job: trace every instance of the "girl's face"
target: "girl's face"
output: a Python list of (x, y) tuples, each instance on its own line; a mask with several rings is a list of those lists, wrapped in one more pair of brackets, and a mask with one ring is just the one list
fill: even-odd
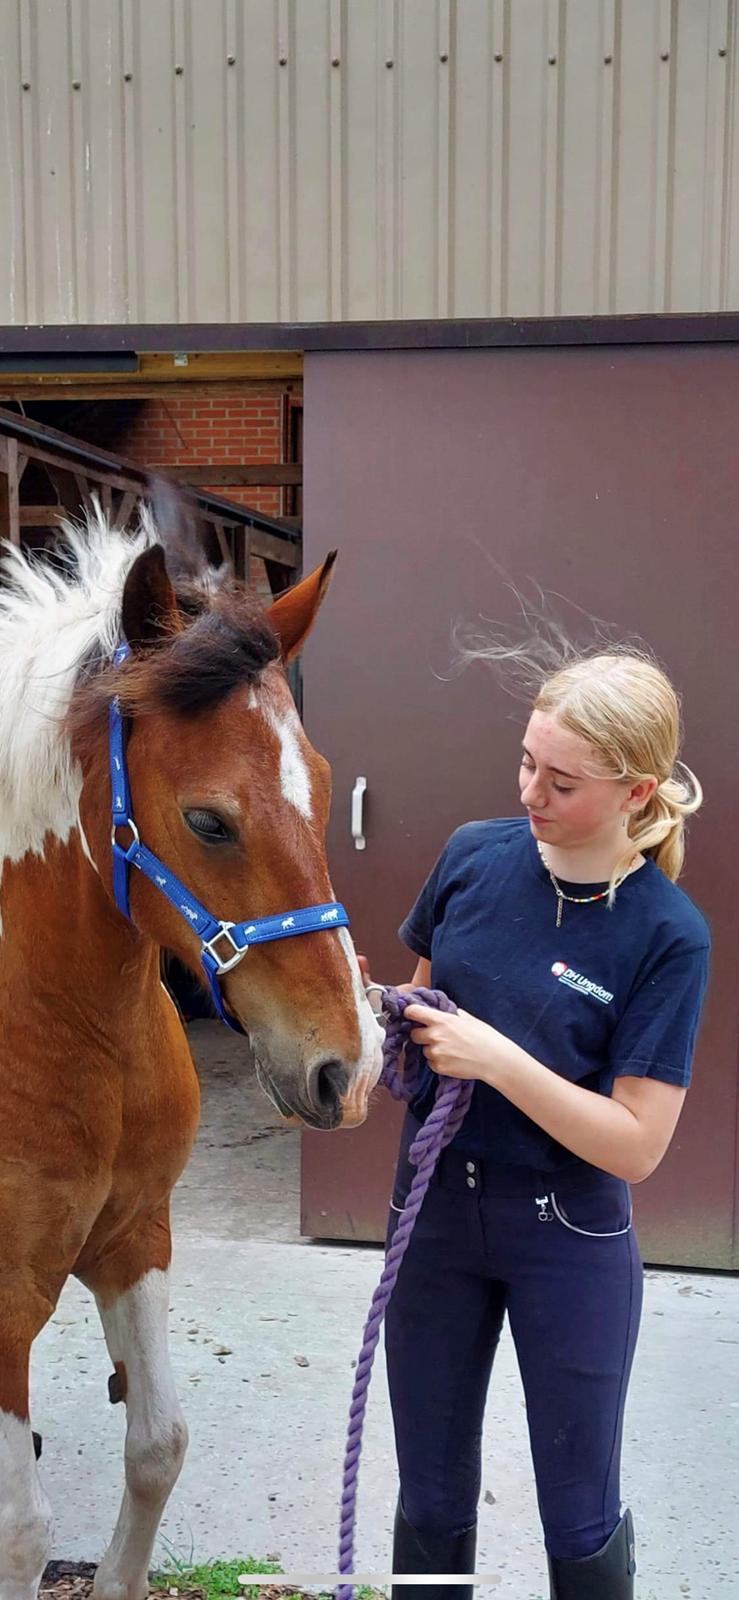
[(533, 835), (543, 843), (566, 849), (593, 843), (617, 840), (620, 832), (624, 838), (629, 817), (643, 807), (656, 786), (656, 778), (635, 785), (607, 776), (594, 776), (601, 764), (596, 751), (586, 740), (568, 729), (551, 713), (534, 711), (525, 732), (519, 782), (521, 801), (528, 813)]

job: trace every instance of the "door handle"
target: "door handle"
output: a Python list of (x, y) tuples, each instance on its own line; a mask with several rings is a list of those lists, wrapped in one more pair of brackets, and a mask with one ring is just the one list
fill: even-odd
[(363, 829), (364, 825), (363, 818), (364, 797), (367, 787), (367, 779), (363, 776), (358, 776), (355, 781), (352, 793), (351, 806), (351, 831), (356, 850), (365, 850), (366, 842)]

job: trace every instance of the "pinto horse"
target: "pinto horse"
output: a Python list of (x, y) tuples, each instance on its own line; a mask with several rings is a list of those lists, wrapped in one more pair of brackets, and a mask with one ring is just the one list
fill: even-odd
[[(29, 1413), (29, 1354), (33, 1340), (53, 1313), (65, 1279), (74, 1273), (95, 1295), (112, 1364), (111, 1397), (126, 1400), (125, 1491), (115, 1532), (95, 1577), (95, 1600), (141, 1600), (160, 1516), (182, 1466), (188, 1434), (173, 1384), (167, 1342), (170, 1194), (189, 1157), (200, 1113), (197, 1077), (180, 1017), (160, 978), (162, 949), (199, 973), (202, 947), (196, 933), (151, 880), (131, 870), (129, 916), (115, 904), (108, 735), (111, 702), (124, 718), (132, 814), (148, 849), (218, 918), (270, 917), (333, 900), (323, 844), (331, 789), (329, 767), (303, 734), (283, 667), (300, 650), (328, 586), (334, 557), (265, 610), (245, 587), (206, 563), (191, 523), (170, 500), (161, 518), (155, 502), (134, 537), (109, 527), (97, 507), (83, 528), (65, 527), (59, 551), (41, 560), (7, 549), (0, 613), (0, 1600), (33, 1600), (51, 1546), (51, 1513), (38, 1473)], [(262, 1086), (282, 1113), (323, 1129), (360, 1124), (380, 1069), (380, 1031), (368, 1004), (347, 929), (331, 927), (255, 946), (220, 978), (226, 1018), (248, 1035)], [(131, 649), (122, 662), (117, 651), (122, 635)]]

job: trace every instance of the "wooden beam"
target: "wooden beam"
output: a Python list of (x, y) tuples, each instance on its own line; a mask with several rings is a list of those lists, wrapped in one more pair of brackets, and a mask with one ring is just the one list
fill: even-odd
[(20, 545), (19, 484), (18, 459), (18, 441), (10, 437), (0, 437), (0, 534), (14, 544)]
[(61, 507), (74, 516), (79, 516), (88, 492), (87, 488), (80, 490), (80, 485), (85, 483), (67, 466), (61, 465), (54, 467), (47, 462), (43, 465), (57, 495)]
[(241, 486), (301, 486), (303, 479), (303, 463), (253, 463), (249, 464), (227, 463), (199, 464), (173, 466), (162, 464), (161, 470), (177, 481), (196, 487)]
[(19, 509), (19, 521), (21, 527), (33, 526), (38, 527), (58, 527), (61, 519), (64, 515), (65, 508), (60, 505), (40, 505), (34, 506), (22, 505)]
[[(8, 378), (5, 373), (0, 373), (0, 405), (7, 405), (13, 402), (36, 402), (53, 399), (74, 402), (110, 401), (124, 399), (142, 400), (162, 397), (163, 387), (162, 382), (142, 381), (124, 381), (120, 378), (107, 384), (101, 383), (101, 374), (91, 375), (89, 382), (80, 380), (79, 375), (61, 377), (52, 384), (48, 382), (31, 384), (27, 374), (21, 379)], [(300, 381), (265, 377), (260, 379), (235, 379), (241, 389), (247, 391), (251, 387), (283, 394), (288, 385), (299, 396), (301, 389)], [(198, 398), (213, 398), (218, 392), (215, 382), (199, 378), (188, 381), (188, 392)]]
[(267, 561), (271, 561), (287, 568), (297, 568), (300, 563), (300, 548), (258, 529), (251, 529), (251, 553)]
[(207, 517), (207, 522), (214, 530), (218, 544), (222, 560), (227, 563), (231, 563), (231, 553), (226, 539), (223, 519), (215, 516)]
[(226, 381), (301, 378), (303, 373), (303, 356), (300, 350), (280, 350), (213, 352), (188, 352), (185, 344), (186, 366), (177, 360), (175, 353), (167, 354), (156, 353), (142, 354), (139, 359), (139, 374), (141, 379), (160, 383), (205, 381)]
[(123, 494), (114, 515), (115, 525), (120, 528), (125, 528), (134, 509), (138, 500), (141, 498), (139, 494), (132, 491), (129, 491)]
[(93, 390), (98, 394), (136, 395), (145, 388), (159, 390), (162, 385), (231, 382), (283, 382), (302, 379), (303, 359), (301, 350), (190, 352), (186, 349), (181, 353), (148, 353), (139, 355), (138, 370), (122, 375), (120, 370), (112, 372), (67, 370), (37, 372), (4, 370), (0, 379), (3, 395), (17, 399), (37, 397), (45, 391), (69, 393), (75, 389), (88, 398)]
[[(89, 493), (90, 488), (99, 488), (103, 483), (126, 492), (132, 487), (132, 479), (115, 470), (97, 466), (84, 469), (70, 461), (67, 468), (75, 477), (81, 492)], [(23, 452), (29, 458), (65, 471), (66, 464), (62, 452), (54, 453), (53, 442), (47, 450), (33, 443), (23, 440)]]

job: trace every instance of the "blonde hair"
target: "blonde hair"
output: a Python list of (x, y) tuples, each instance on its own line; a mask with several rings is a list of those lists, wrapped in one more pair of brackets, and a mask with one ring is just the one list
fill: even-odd
[(472, 661), (486, 660), (501, 669), (501, 684), (514, 695), (533, 702), (533, 708), (551, 714), (591, 746), (599, 759), (593, 774), (632, 784), (656, 776), (658, 786), (642, 810), (628, 819), (627, 843), (611, 877), (609, 904), (613, 901), (616, 881), (625, 872), (636, 851), (651, 857), (672, 882), (679, 878), (685, 857), (685, 820), (699, 809), (704, 795), (696, 775), (679, 759), (682, 737), (680, 699), (669, 678), (641, 641), (614, 643), (608, 626), (588, 617), (597, 643), (584, 649), (576, 647), (550, 609), (547, 597), (539, 590), (533, 604), (513, 588), (524, 619), (525, 639), (515, 644), (509, 632), (494, 625), (489, 633), (459, 622), (453, 630), (458, 670)]
[(677, 881), (682, 869), (685, 850), (685, 820), (702, 805), (702, 788), (695, 774), (678, 759), (681, 742), (681, 717), (679, 697), (664, 671), (650, 657), (629, 651), (613, 650), (579, 657), (545, 678), (535, 698), (534, 709), (555, 715), (563, 726), (587, 741), (598, 755), (599, 775), (634, 785), (655, 776), (658, 785), (642, 810), (628, 819), (628, 843), (612, 875), (611, 886), (625, 870), (636, 851), (651, 857), (670, 880)]

